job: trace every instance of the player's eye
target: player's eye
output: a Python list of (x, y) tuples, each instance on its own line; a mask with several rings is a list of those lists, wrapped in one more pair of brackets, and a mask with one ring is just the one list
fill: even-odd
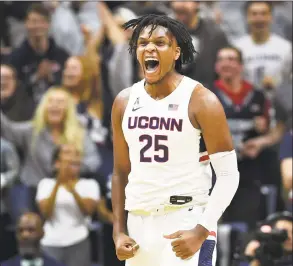
[(147, 43), (145, 42), (140, 42), (139, 45), (142, 46), (146, 46)]
[(161, 46), (165, 45), (165, 42), (164, 41), (158, 41), (155, 43), (159, 46)]

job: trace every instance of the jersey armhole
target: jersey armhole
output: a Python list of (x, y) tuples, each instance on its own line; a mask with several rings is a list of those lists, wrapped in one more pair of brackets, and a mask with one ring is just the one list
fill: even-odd
[[(200, 128), (198, 128), (194, 127), (194, 126), (189, 115), (189, 108), (191, 104), (192, 96), (194, 92), (200, 84), (201, 86), (202, 84), (198, 82), (193, 88), (191, 91), (188, 103), (187, 114), (188, 120), (191, 127), (197, 131), (199, 131), (201, 134), (201, 132)], [(197, 123), (199, 126), (198, 122)]]

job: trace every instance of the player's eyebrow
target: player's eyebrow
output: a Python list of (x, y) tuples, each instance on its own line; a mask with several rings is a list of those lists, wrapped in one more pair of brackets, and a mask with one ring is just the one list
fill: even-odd
[[(150, 38), (139, 37), (138, 40), (139, 41), (146, 41)], [(167, 37), (165, 36), (161, 36), (157, 37), (154, 37), (154, 39), (167, 39)]]

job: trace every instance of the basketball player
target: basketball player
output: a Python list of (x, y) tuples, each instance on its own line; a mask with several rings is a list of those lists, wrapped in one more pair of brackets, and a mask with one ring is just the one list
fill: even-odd
[[(112, 116), (114, 155), (114, 170), (112, 182), (112, 200), (114, 216), (114, 227), (113, 236), (119, 260), (126, 260), (126, 266), (180, 266), (215, 265), (215, 253), (217, 222), (226, 208), (230, 203), (238, 187), (239, 177), (236, 157), (223, 108), (215, 95), (198, 82), (179, 74), (182, 64), (192, 62), (195, 52), (190, 35), (182, 24), (166, 16), (146, 15), (128, 22), (124, 25), (126, 29), (135, 28), (130, 43), (130, 52), (135, 53), (143, 71), (145, 79), (120, 92), (113, 103)], [(210, 164), (210, 160), (217, 175), (217, 181), (210, 196), (209, 191), (212, 186)], [(205, 153), (200, 154), (200, 141), (203, 135), (209, 157)], [(126, 222), (125, 210), (128, 210), (127, 227)]]

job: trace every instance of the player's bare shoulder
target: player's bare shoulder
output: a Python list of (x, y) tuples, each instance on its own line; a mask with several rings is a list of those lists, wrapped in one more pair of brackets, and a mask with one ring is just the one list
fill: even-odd
[(198, 84), (193, 91), (190, 101), (189, 106), (189, 114), (192, 121), (192, 122), (196, 128), (200, 128), (198, 124), (199, 120), (213, 118), (217, 116), (218, 113), (218, 115), (222, 115), (224, 111), (222, 105), (219, 100), (217, 96), (210, 90), (202, 85), (203, 84)]
[(120, 92), (118, 94), (115, 99), (112, 108), (112, 119), (113, 117), (113, 116), (118, 117), (121, 119), (122, 119), (124, 113), (127, 106), (131, 90), (131, 87), (127, 87), (129, 88), (124, 89)]
[(201, 84), (198, 84), (193, 91), (190, 102), (190, 106), (194, 112), (199, 113), (197, 112), (208, 111), (216, 111), (223, 108), (218, 98), (212, 91), (205, 87)]

